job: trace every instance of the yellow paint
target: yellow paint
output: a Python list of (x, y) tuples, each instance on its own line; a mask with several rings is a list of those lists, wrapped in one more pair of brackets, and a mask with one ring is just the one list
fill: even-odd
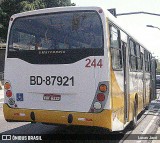
[(118, 84), (113, 70), (112, 69), (111, 67), (111, 91), (112, 103), (112, 107), (113, 111), (117, 116), (118, 119), (123, 123), (124, 123), (124, 93), (120, 88)]
[[(10, 108), (7, 104), (3, 104), (3, 108), (4, 116), (6, 120), (17, 121), (25, 121), (32, 122), (32, 120), (30, 117), (30, 113), (33, 112), (35, 113), (35, 122), (51, 123), (56, 124), (75, 125), (91, 126), (95, 126), (107, 128), (111, 130), (112, 130), (112, 111), (110, 110), (104, 110), (100, 113), (90, 113), (72, 112), (57, 111), (49, 110), (40, 110), (28, 109), (24, 109)], [(73, 122), (70, 124), (68, 122), (68, 115), (71, 114), (73, 115)], [(82, 118), (93, 119), (89, 121), (82, 121), (77, 119)], [(16, 114), (22, 113), (26, 115), (24, 116), (20, 116)]]
[[(110, 83), (111, 87), (110, 85), (111, 90), (110, 88), (111, 94), (110, 92), (111, 98), (111, 102), (110, 100), (112, 108), (114, 114), (116, 114), (116, 116), (123, 124), (124, 122), (124, 92), (122, 91), (121, 90), (119, 86), (115, 77), (114, 71), (113, 71), (112, 67), (112, 63), (110, 62), (110, 70), (111, 74), (110, 78), (111, 84)], [(110, 47), (110, 38), (109, 26), (109, 22), (108, 18), (106, 18), (107, 24), (107, 29), (108, 33), (107, 34), (109, 37), (107, 39), (107, 47)], [(111, 54), (109, 54), (109, 61), (111, 61), (112, 61), (111, 56)], [(110, 51), (110, 48), (107, 49)]]
[[(124, 93), (120, 88), (116, 79), (115, 74), (111, 66), (111, 89), (112, 105), (112, 109), (115, 114), (116, 114), (118, 119), (123, 123), (124, 123)], [(133, 113), (135, 97), (137, 94), (138, 98), (138, 115), (143, 109), (143, 96), (141, 91), (141, 93), (137, 91), (138, 92), (131, 93), (129, 96), (129, 120), (130, 122), (133, 118)], [(149, 103), (149, 96), (146, 97), (146, 102)]]

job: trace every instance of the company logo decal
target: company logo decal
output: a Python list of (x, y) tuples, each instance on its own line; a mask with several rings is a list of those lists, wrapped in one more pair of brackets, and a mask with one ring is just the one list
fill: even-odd
[(39, 51), (40, 56), (41, 55), (52, 54), (65, 54), (65, 51)]

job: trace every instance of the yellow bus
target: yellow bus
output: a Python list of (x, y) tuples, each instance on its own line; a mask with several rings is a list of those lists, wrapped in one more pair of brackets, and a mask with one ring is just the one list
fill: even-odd
[(116, 131), (123, 130), (130, 122), (133, 128), (137, 125), (137, 116), (148, 104), (150, 100), (150, 73), (151, 53), (134, 37), (118, 24), (117, 20), (106, 10), (99, 7), (62, 7), (60, 8), (50, 8), (26, 12), (13, 15), (10, 19), (6, 52), (5, 65), (5, 75), (4, 94), (5, 98), (3, 107), (5, 120), (9, 122), (16, 121), (38, 122), (61, 125), (72, 125), (93, 126), (105, 128), (111, 131)]

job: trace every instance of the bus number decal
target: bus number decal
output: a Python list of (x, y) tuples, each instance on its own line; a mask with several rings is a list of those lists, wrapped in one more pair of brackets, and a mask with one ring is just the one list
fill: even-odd
[(90, 59), (86, 59), (87, 64), (86, 65), (85, 67), (88, 67), (86, 68), (90, 67), (94, 67), (94, 68), (98, 67), (102, 68), (103, 64), (102, 63), (102, 59), (101, 59), (97, 62), (95, 58), (93, 61)]
[(66, 76), (62, 77), (63, 76), (47, 76), (44, 78), (40, 76), (30, 76), (30, 85), (40, 85), (44, 84), (49, 85), (55, 86), (53, 85), (64, 86), (74, 86), (74, 76), (70, 77), (72, 78)]

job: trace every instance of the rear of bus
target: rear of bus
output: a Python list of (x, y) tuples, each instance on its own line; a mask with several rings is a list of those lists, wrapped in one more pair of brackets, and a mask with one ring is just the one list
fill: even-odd
[(70, 7), (68, 8), (52, 8), (17, 14), (11, 17), (10, 22), (8, 36), (8, 41), (5, 64), (5, 91), (4, 116), (7, 121), (21, 121), (38, 122), (56, 124), (95, 126), (103, 127), (111, 129), (111, 116), (109, 90), (109, 65), (106, 35), (106, 20), (105, 15), (102, 9), (98, 7)]

